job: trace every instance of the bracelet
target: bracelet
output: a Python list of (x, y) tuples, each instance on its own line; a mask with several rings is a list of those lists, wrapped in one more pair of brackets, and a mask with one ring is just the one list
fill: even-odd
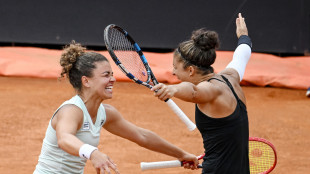
[(88, 144), (84, 144), (80, 147), (79, 151), (79, 155), (81, 158), (90, 159), (90, 156), (93, 151), (99, 149), (96, 147), (92, 146)]
[(251, 49), (252, 47), (252, 43), (250, 37), (246, 35), (243, 35), (239, 37), (238, 41), (238, 45), (236, 46), (239, 46), (241, 44), (246, 44), (250, 46)]

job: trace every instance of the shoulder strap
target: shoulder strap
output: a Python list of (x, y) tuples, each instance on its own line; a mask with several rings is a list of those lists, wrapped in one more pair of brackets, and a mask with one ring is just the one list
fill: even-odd
[(225, 82), (219, 79), (215, 78), (211, 78), (207, 80), (208, 82), (212, 80), (217, 80), (221, 82), (225, 83)]
[(239, 101), (239, 98), (235, 91), (233, 87), (229, 81), (225, 76), (221, 75), (221, 76), (225, 81), (228, 86), (231, 90), (238, 101)]

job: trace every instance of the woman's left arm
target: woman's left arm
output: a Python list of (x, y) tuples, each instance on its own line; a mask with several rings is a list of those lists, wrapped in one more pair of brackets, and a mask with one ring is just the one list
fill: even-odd
[(226, 69), (221, 72), (221, 74), (225, 74), (230, 75), (239, 79), (239, 82), (242, 81), (246, 67), (247, 64), (250, 58), (251, 54), (252, 43), (250, 38), (248, 35), (248, 30), (244, 19), (241, 14), (240, 12), (239, 15), (237, 19), (236, 20), (236, 32), (238, 39), (238, 45), (233, 55), (233, 58), (231, 62), (227, 65)]
[(189, 161), (195, 165), (190, 167), (196, 169), (198, 164), (198, 161), (195, 155), (188, 153), (174, 145), (165, 140), (153, 132), (136, 126), (123, 118), (119, 112), (113, 107), (109, 105), (105, 105), (106, 112), (107, 116), (107, 120), (103, 127), (108, 131), (116, 135), (129, 140), (141, 146), (150, 150), (168, 155), (177, 158), (181, 161)]

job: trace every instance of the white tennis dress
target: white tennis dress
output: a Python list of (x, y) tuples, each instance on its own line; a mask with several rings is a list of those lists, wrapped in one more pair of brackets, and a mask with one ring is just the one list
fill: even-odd
[[(78, 156), (74, 156), (62, 150), (58, 145), (57, 141), (56, 132), (51, 125), (51, 119), (48, 126), (43, 143), (40, 156), (39, 157), (34, 174), (82, 174), (87, 160)], [(91, 118), (84, 103), (80, 97), (76, 95), (69, 100), (64, 102), (55, 112), (52, 118), (63, 105), (72, 104), (78, 106), (83, 112), (83, 124), (81, 128), (77, 131), (76, 136), (80, 140), (85, 143), (97, 147), (99, 143), (100, 133), (102, 126), (106, 120), (106, 115), (105, 110), (102, 103), (98, 109), (96, 122), (94, 125)]]

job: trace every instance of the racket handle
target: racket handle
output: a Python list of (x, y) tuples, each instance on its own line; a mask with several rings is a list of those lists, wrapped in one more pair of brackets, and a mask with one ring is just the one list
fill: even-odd
[(142, 171), (147, 170), (157, 169), (166, 168), (181, 167), (182, 165), (183, 164), (179, 161), (177, 160), (173, 160), (171, 161), (167, 161), (151, 162), (141, 162), (140, 165)]
[(184, 122), (189, 130), (192, 131), (196, 128), (196, 126), (184, 113), (175, 103), (172, 99), (168, 99), (166, 102), (168, 105), (181, 120), (182, 121)]
[[(175, 160), (171, 160), (173, 161), (166, 161), (150, 162), (141, 162), (140, 165), (142, 171), (149, 170), (157, 169), (170, 168), (179, 167), (183, 166), (181, 161)], [(202, 165), (200, 164), (198, 164), (197, 168), (202, 168)]]

